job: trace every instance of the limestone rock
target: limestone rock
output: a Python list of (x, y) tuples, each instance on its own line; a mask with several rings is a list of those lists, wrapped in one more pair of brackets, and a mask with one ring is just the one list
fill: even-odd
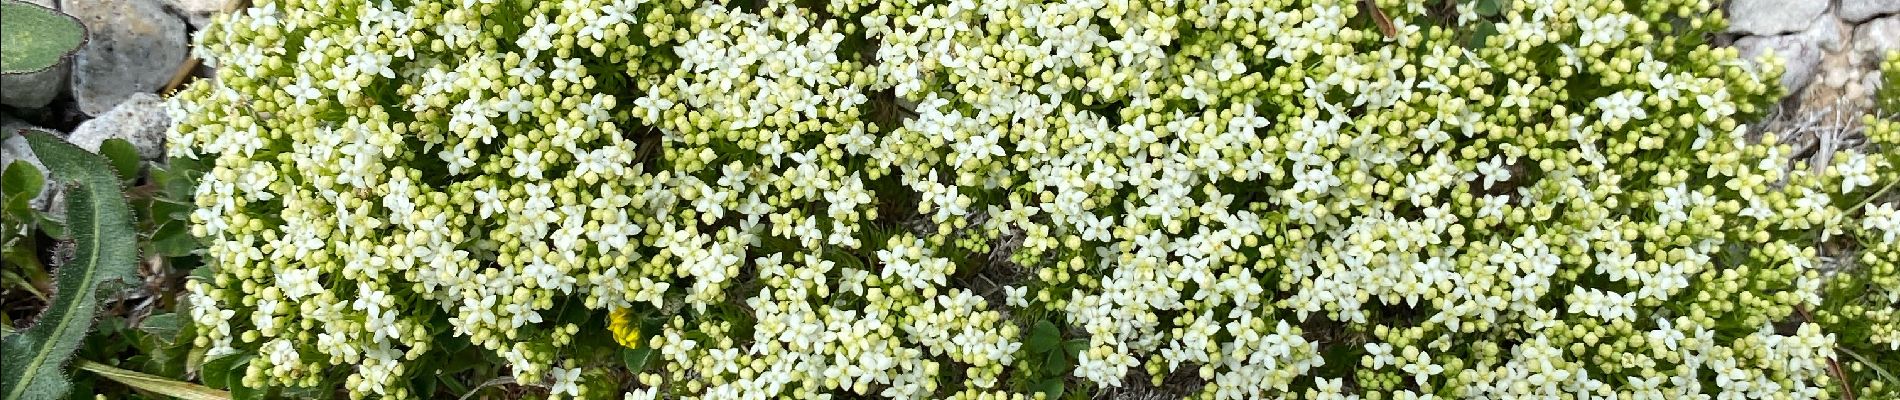
[(1821, 14), (1809, 23), (1810, 29), (1798, 33), (1769, 36), (1749, 36), (1738, 39), (1734, 44), (1743, 59), (1755, 60), (1771, 51), (1782, 60), (1785, 70), (1779, 81), (1790, 93), (1798, 93), (1810, 83), (1820, 71), (1823, 58), (1828, 54), (1845, 48), (1846, 28), (1841, 22), (1831, 16)]
[(62, 11), (76, 17), (91, 30), (90, 40), (73, 58), (72, 75), (73, 95), (81, 111), (89, 115), (101, 115), (134, 94), (155, 92), (168, 82), (187, 54), (187, 38), (185, 24), (176, 17), (167, 13), (153, 0), (61, 0)]
[(227, 2), (235, 2), (239, 0), (164, 0), (163, 5), (186, 20), (193, 28), (201, 29), (207, 25), (213, 15), (223, 11)]
[(1900, 14), (1871, 20), (1861, 24), (1854, 30), (1853, 50), (1862, 65), (1877, 69), (1880, 62), (1888, 51), (1900, 50)]
[(1891, 14), (1900, 14), (1900, 0), (1841, 0), (1840, 7), (1837, 13), (1842, 19), (1853, 23), (1859, 23), (1879, 16)]
[(1778, 35), (1807, 30), (1812, 21), (1826, 12), (1830, 3), (1825, 0), (1734, 0), (1728, 7), (1729, 32), (1753, 35)]
[(164, 139), (171, 122), (162, 98), (148, 93), (136, 93), (109, 111), (79, 125), (69, 137), (70, 142), (82, 148), (96, 152), (105, 140), (116, 138), (125, 139), (137, 148), (140, 157), (149, 160), (155, 160), (164, 156)]

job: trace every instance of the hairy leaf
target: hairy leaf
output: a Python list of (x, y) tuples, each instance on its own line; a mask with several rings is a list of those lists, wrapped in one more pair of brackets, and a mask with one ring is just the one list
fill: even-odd
[(136, 282), (135, 267), (137, 252), (130, 207), (120, 193), (119, 180), (105, 160), (44, 132), (30, 132), (25, 135), (31, 147), (61, 184), (68, 186), (67, 227), (75, 242), (74, 258), (58, 268), (54, 298), (34, 326), (4, 340), (4, 362), (0, 383), (5, 388), (4, 400), (62, 398), (71, 386), (62, 370), (92, 326), (98, 303), (98, 292), (119, 282)]
[(104, 155), (120, 177), (129, 181), (136, 178), (140, 164), (140, 159), (136, 147), (124, 139), (112, 138), (103, 142), (99, 149), (99, 154)]
[(73, 17), (39, 5), (16, 0), (0, 0), (0, 74), (20, 74), (36, 72), (51, 67), (80, 48), (84, 44), (87, 33), (85, 27)]

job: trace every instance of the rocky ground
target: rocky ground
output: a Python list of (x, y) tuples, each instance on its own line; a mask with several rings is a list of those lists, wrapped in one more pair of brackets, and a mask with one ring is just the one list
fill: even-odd
[[(1874, 95), (1883, 79), (1878, 67), (1885, 52), (1900, 49), (1900, 0), (1732, 0), (1726, 6), (1731, 24), (1723, 41), (1736, 48), (1745, 58), (1753, 60), (1771, 53), (1781, 59), (1786, 72), (1779, 79), (1787, 94), (1766, 120), (1754, 125), (1756, 132), (1774, 132), (1797, 149), (1789, 163), (1806, 162), (1810, 165), (1825, 165), (1840, 151), (1866, 144), (1860, 125), (1862, 116), (1874, 111)], [(1826, 271), (1836, 270), (1854, 254), (1825, 245), (1820, 268)]]
[(1730, 27), (1723, 41), (1731, 44), (1748, 60), (1772, 53), (1782, 60), (1786, 70), (1779, 82), (1787, 89), (1787, 95), (1776, 114), (1760, 127), (1777, 132), (1793, 133), (1805, 140), (1834, 143), (1833, 149), (1851, 144), (1860, 116), (1870, 111), (1881, 77), (1878, 66), (1885, 52), (1900, 48), (1900, 0), (1733, 0), (1727, 6)]
[[(37, 128), (52, 131), (83, 147), (94, 149), (109, 138), (123, 138), (133, 143), (147, 160), (162, 159), (164, 132), (170, 124), (159, 93), (176, 80), (177, 72), (187, 63), (190, 36), (223, 6), (223, 0), (24, 0), (74, 15), (89, 29), (89, 40), (78, 52), (56, 66), (37, 73), (0, 76), (0, 130), (11, 133), (23, 128)], [(22, 138), (9, 134), (0, 149), (0, 165), (9, 165), (16, 159), (38, 166), (38, 162)], [(49, 195), (35, 201), (35, 206), (46, 206)], [(207, 75), (205, 69), (194, 70), (196, 75)]]

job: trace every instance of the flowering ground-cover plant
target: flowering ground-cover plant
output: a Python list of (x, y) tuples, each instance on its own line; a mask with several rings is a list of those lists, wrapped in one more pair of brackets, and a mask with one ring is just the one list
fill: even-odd
[(215, 271), (188, 286), (206, 364), (237, 373), (212, 386), (281, 390), (341, 387), (352, 397), (455, 397), (498, 373), (512, 378), (515, 394), (594, 398), (1071, 397), (1152, 384), (1204, 398), (1804, 398), (1892, 396), (1900, 329), (1899, 219), (1889, 195), (1900, 180), (1900, 123), (1869, 119), (1866, 148), (1815, 166), (1772, 133), (1755, 137), (1746, 125), (1777, 98), (1772, 61), (1763, 71), (1704, 40), (1725, 24), (1707, 0), (1243, 1), (1172, 0), (723, 2), (696, 0), (277, 0), (215, 22), (199, 36), (199, 54), (221, 71), (175, 96), (171, 152), (214, 165), (198, 185), (193, 233), (204, 238)]

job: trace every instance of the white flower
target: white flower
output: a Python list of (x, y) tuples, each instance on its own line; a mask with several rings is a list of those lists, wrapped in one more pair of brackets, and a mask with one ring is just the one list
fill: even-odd
[(581, 77), (585, 72), (581, 65), (582, 60), (577, 58), (557, 58), (553, 60), (555, 67), (552, 72), (548, 75), (550, 79), (558, 81), (565, 81), (573, 83), (581, 83)]
[(1591, 13), (1578, 13), (1578, 26), (1581, 31), (1579, 47), (1588, 47), (1595, 44), (1613, 45), (1627, 38), (1628, 34), (1625, 30), (1628, 23), (1626, 18), (1630, 18), (1627, 14), (1609, 13), (1599, 14), (1594, 18), (1590, 18)]
[(1524, 84), (1515, 79), (1508, 80), (1508, 87), (1507, 94), (1503, 97), (1499, 106), (1501, 108), (1524, 107), (1530, 107), (1532, 104), (1529, 96), (1536, 86), (1531, 84)]
[(634, 389), (625, 394), (624, 400), (658, 400), (659, 396), (658, 387), (646, 387), (644, 388)]
[(510, 123), (519, 122), (521, 114), (533, 110), (533, 103), (524, 99), (520, 90), (513, 88), (509, 88), (505, 97), (496, 99), (493, 107), (496, 111), (508, 113)]
[(312, 85), (308, 75), (299, 75), (297, 83), (285, 87), (286, 93), (293, 97), (295, 105), (301, 106), (305, 105), (308, 101), (316, 99), (321, 96), (321, 91)]
[(539, 313), (528, 305), (520, 304), (509, 304), (504, 307), (504, 312), (509, 314), (510, 318), (509, 322), (510, 328), (519, 328), (530, 323), (542, 323), (542, 318)]
[(1364, 345), (1371, 364), (1370, 368), (1375, 369), (1379, 369), (1387, 365), (1396, 365), (1398, 361), (1392, 356), (1393, 346), (1388, 343), (1368, 343)]
[(1719, 88), (1712, 94), (1696, 96), (1696, 100), (1699, 106), (1705, 109), (1701, 117), (1706, 121), (1713, 122), (1736, 112), (1735, 106), (1729, 99), (1729, 91), (1725, 88)]
[(322, 292), (323, 288), (319, 280), (318, 270), (297, 268), (284, 271), (277, 274), (277, 285), (286, 297), (294, 301)]
[(1896, 209), (1894, 203), (1885, 203), (1868, 205), (1862, 218), (1861, 227), (1867, 231), (1877, 233), (1884, 243), (1896, 243), (1895, 239), (1900, 238), (1900, 209)]
[(1841, 183), (1841, 194), (1852, 193), (1858, 187), (1872, 187), (1876, 181), (1875, 167), (1869, 163), (1865, 154), (1858, 152), (1848, 152), (1844, 162), (1836, 166), (1842, 178)]
[(558, 395), (563, 394), (576, 397), (580, 395), (580, 381), (581, 368), (563, 368), (557, 367), (552, 369), (551, 375), (552, 381), (550, 388), (550, 394)]
[(532, 60), (521, 60), (516, 66), (508, 70), (509, 76), (519, 77), (522, 81), (532, 85), (537, 83), (540, 77), (547, 74), (547, 71), (543, 69)]
[(561, 27), (548, 21), (546, 15), (537, 13), (533, 24), (515, 42), (517, 46), (528, 51), (527, 59), (537, 58), (539, 52), (551, 49), (554, 45), (554, 37)]
[(1026, 299), (1026, 294), (1029, 287), (1023, 286), (1004, 286), (1006, 300), (1006, 304), (1012, 307), (1027, 307), (1028, 303)]
[(1607, 96), (1595, 99), (1592, 104), (1602, 112), (1602, 120), (1606, 121), (1614, 128), (1619, 128), (1625, 123), (1633, 119), (1644, 119), (1648, 117), (1647, 113), (1641, 108), (1645, 93), (1633, 90), (1625, 90)]
[(1488, 190), (1492, 187), (1494, 183), (1508, 181), (1512, 178), (1512, 173), (1500, 156), (1494, 156), (1484, 162), (1478, 163), (1476, 171), (1476, 175), (1467, 178), (1467, 180), (1474, 180), (1482, 176), (1484, 188)]
[(357, 74), (377, 75), (386, 78), (395, 78), (395, 74), (389, 65), (392, 56), (386, 54), (366, 53), (357, 53), (346, 57), (345, 61), (350, 70)]
[[(1431, 358), (1429, 354), (1421, 352), (1417, 358), (1407, 358), (1403, 363), (1402, 370), (1413, 375), (1415, 382), (1421, 387), (1426, 387), (1428, 378), (1445, 372), (1443, 366), (1437, 364), (1431, 363)], [(1409, 355), (1410, 350), (1406, 351)]]

